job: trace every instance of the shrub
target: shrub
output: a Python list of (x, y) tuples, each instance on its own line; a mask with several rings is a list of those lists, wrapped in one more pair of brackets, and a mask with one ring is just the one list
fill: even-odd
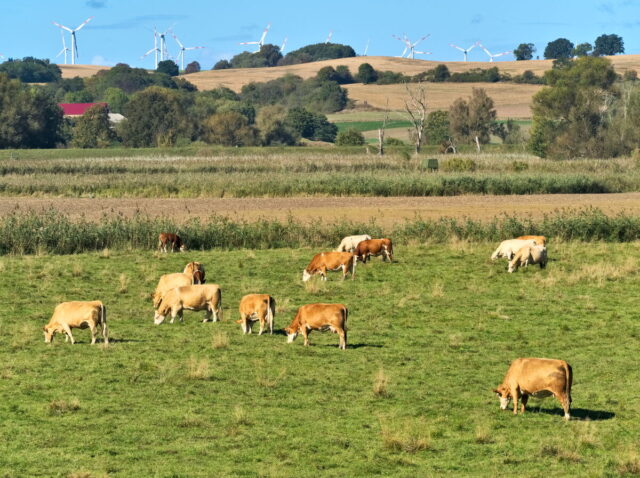
[(337, 146), (360, 146), (365, 144), (365, 139), (362, 133), (350, 127), (349, 129), (339, 132), (336, 138), (335, 142)]
[(442, 170), (446, 172), (464, 172), (475, 171), (477, 167), (476, 163), (473, 159), (469, 158), (454, 157), (446, 160), (442, 162)]

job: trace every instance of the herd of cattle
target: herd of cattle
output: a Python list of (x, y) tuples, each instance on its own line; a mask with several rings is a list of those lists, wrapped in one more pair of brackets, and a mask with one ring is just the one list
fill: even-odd
[[(506, 409), (513, 399), (513, 413), (517, 414), (519, 400), (523, 414), (529, 397), (555, 396), (563, 406), (565, 419), (570, 419), (572, 367), (563, 360), (532, 358), (518, 358), (512, 362), (502, 382), (494, 391), (499, 396), (501, 409)], [(200, 262), (189, 262), (181, 272), (162, 275), (153, 295), (154, 323), (159, 326), (170, 314), (170, 324), (178, 317), (183, 322), (183, 310), (205, 311), (203, 322), (223, 320), (222, 290), (217, 284), (205, 284), (205, 268)], [(382, 256), (383, 261), (393, 262), (393, 247), (390, 239), (373, 239), (368, 235), (346, 236), (335, 251), (316, 254), (301, 275), (304, 282), (319, 274), (322, 280), (327, 280), (327, 272), (341, 270), (343, 281), (349, 273), (354, 280), (357, 261), (365, 263), (373, 256)], [(96, 341), (96, 331), (100, 330), (106, 344), (109, 340), (106, 319), (106, 309), (101, 301), (75, 301), (58, 304), (48, 324), (44, 326), (45, 342), (50, 344), (55, 333), (61, 333), (74, 344), (71, 328), (90, 328), (93, 345)], [(304, 346), (309, 345), (308, 336), (312, 330), (328, 330), (339, 335), (339, 348), (345, 350), (347, 346), (347, 328), (348, 308), (343, 304), (312, 303), (299, 307), (293, 321), (284, 329), (289, 344), (300, 334), (304, 335)], [(547, 263), (546, 237), (542, 236), (522, 236), (501, 243), (491, 257), (492, 261), (503, 256), (509, 260), (508, 272), (514, 272), (520, 267), (537, 264), (543, 269)], [(243, 334), (251, 334), (253, 323), (260, 322), (260, 336), (267, 327), (272, 335), (276, 308), (276, 300), (268, 294), (247, 294), (241, 300), (239, 306), (240, 319), (235, 321), (241, 325)], [(162, 233), (159, 237), (158, 251), (185, 251), (185, 246), (178, 234)]]

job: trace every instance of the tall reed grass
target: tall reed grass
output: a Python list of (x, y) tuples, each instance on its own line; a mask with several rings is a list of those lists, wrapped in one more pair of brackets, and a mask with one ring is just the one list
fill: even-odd
[(542, 234), (554, 239), (590, 241), (628, 242), (640, 239), (640, 217), (623, 214), (608, 216), (597, 209), (561, 210), (540, 219), (533, 219), (504, 215), (485, 221), (444, 217), (437, 220), (412, 219), (391, 228), (384, 228), (374, 222), (363, 223), (349, 222), (326, 223), (322, 222), (303, 223), (290, 218), (286, 221), (263, 219), (254, 222), (236, 221), (220, 216), (212, 216), (207, 220), (192, 219), (182, 223), (167, 218), (153, 218), (142, 215), (127, 218), (120, 216), (104, 216), (101, 221), (93, 222), (85, 219), (75, 220), (55, 210), (42, 213), (30, 212), (14, 212), (0, 219), (0, 254), (33, 254), (37, 253), (70, 254), (82, 252), (127, 249), (155, 249), (159, 232), (174, 231), (181, 235), (190, 249), (262, 249), (305, 246), (333, 248), (343, 236), (365, 232), (375, 237), (392, 237), (396, 243), (417, 242), (443, 242), (464, 240), (479, 241), (496, 241), (525, 234)]

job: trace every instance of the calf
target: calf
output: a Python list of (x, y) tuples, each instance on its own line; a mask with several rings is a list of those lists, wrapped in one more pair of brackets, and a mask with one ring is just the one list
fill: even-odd
[(196, 262), (189, 262), (185, 267), (183, 273), (192, 276), (192, 284), (205, 284), (205, 269), (202, 263)]
[(521, 266), (525, 267), (529, 265), (539, 264), (541, 269), (546, 267), (547, 261), (547, 249), (542, 245), (527, 245), (518, 250), (511, 261), (509, 262), (508, 269), (509, 273), (515, 272)]
[(518, 399), (522, 398), (521, 413), (524, 413), (529, 396), (542, 397), (553, 395), (562, 404), (565, 419), (570, 420), (571, 389), (572, 383), (572, 368), (566, 361), (562, 360), (538, 358), (518, 358), (512, 362), (501, 384), (494, 391), (500, 399), (500, 408), (504, 410), (508, 407), (509, 401), (513, 399), (513, 413), (517, 415)]
[(241, 319), (236, 322), (240, 323), (244, 334), (251, 334), (253, 322), (257, 320), (260, 322), (260, 327), (259, 336), (264, 332), (265, 324), (269, 325), (270, 334), (273, 334), (273, 324), (275, 313), (275, 300), (267, 294), (250, 294), (245, 296), (240, 300), (239, 310)]
[(362, 235), (356, 235), (348, 236), (344, 237), (340, 244), (336, 250), (336, 252), (353, 252), (358, 244), (362, 241), (371, 239), (371, 236), (366, 234)]
[(96, 330), (100, 325), (103, 338), (105, 344), (108, 344), (108, 333), (106, 321), (106, 309), (101, 301), (73, 301), (69, 302), (63, 302), (55, 307), (53, 315), (48, 324), (44, 326), (45, 343), (51, 343), (55, 333), (65, 333), (65, 341), (70, 339), (72, 344), (76, 343), (71, 332), (71, 328), (89, 328), (92, 336), (91, 344), (95, 344), (96, 340)]
[(158, 251), (167, 252), (167, 246), (170, 245), (171, 247), (171, 252), (175, 252), (177, 250), (184, 252), (186, 249), (186, 247), (179, 236), (173, 233), (159, 233)]
[(155, 312), (154, 318), (154, 322), (157, 326), (162, 323), (167, 315), (171, 312), (171, 318), (170, 323), (174, 323), (176, 316), (183, 322), (183, 313), (184, 309), (197, 311), (202, 310), (206, 311), (203, 322), (208, 322), (213, 315), (213, 322), (216, 322), (222, 318), (222, 302), (221, 291), (218, 285), (214, 284), (208, 284), (204, 285), (191, 285), (174, 288), (167, 292), (161, 300)]
[(311, 330), (329, 330), (339, 335), (339, 348), (345, 351), (347, 344), (347, 333), (346, 324), (348, 316), (348, 309), (342, 304), (333, 304), (315, 303), (304, 305), (299, 308), (295, 317), (289, 326), (284, 329), (288, 337), (288, 343), (292, 343), (300, 332), (304, 337), (304, 345), (309, 346), (308, 336)]
[(382, 255), (383, 262), (389, 259), (390, 263), (393, 259), (393, 249), (391, 240), (386, 238), (381, 239), (373, 239), (362, 241), (358, 244), (354, 251), (354, 255), (356, 259), (364, 263), (366, 263), (369, 257)]
[(351, 273), (351, 279), (355, 279), (355, 265), (354, 254), (347, 252), (324, 252), (315, 255), (307, 267), (303, 271), (303, 276), (302, 278), (304, 282), (308, 281), (312, 275), (320, 274), (323, 280), (327, 280), (327, 271), (342, 269), (343, 273), (343, 281), (349, 272)]

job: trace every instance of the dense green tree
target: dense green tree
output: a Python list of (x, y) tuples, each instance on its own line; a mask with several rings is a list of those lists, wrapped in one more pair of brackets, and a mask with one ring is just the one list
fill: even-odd
[(573, 56), (574, 44), (567, 39), (563, 38), (560, 38), (548, 43), (545, 49), (544, 54), (544, 59), (555, 59), (570, 58)]
[(534, 43), (521, 43), (513, 52), (514, 56), (517, 61), (530, 60), (532, 59), (534, 54), (536, 50)]
[(72, 146), (80, 148), (104, 148), (110, 146), (117, 137), (111, 127), (107, 108), (102, 105), (98, 104), (88, 109), (81, 117), (77, 119), (73, 128), (73, 133)]
[(256, 126), (259, 130), (263, 145), (267, 146), (276, 145), (294, 145), (298, 143), (300, 136), (298, 132), (287, 123), (287, 110), (280, 105), (264, 106), (258, 113), (256, 117)]
[(338, 76), (336, 70), (331, 66), (326, 66), (317, 71), (316, 78), (321, 81), (333, 81), (337, 82)]
[(474, 142), (477, 137), (479, 144), (487, 144), (490, 140), (490, 136), (496, 117), (496, 112), (493, 101), (482, 88), (473, 88), (471, 97), (466, 101), (460, 98), (454, 102), (449, 111), (449, 116), (451, 133), (457, 141), (464, 142)]
[(67, 92), (64, 96), (63, 101), (65, 103), (90, 103), (95, 101), (95, 98), (91, 91), (84, 89), (85, 90), (71, 91)]
[(170, 60), (164, 60), (159, 62), (157, 67), (156, 72), (165, 74), (171, 77), (178, 76), (179, 74), (179, 67), (174, 61)]
[(125, 92), (119, 88), (111, 87), (106, 89), (104, 93), (102, 99), (109, 105), (109, 110), (113, 113), (118, 113), (122, 114), (129, 100), (129, 96)]
[(450, 72), (447, 66), (443, 64), (439, 64), (434, 68), (433, 73), (433, 82), (444, 82), (448, 81), (451, 76)]
[(201, 71), (201, 66), (198, 61), (193, 61), (188, 64), (185, 70), (185, 74), (187, 74), (196, 73)]
[(334, 143), (338, 146), (361, 146), (365, 144), (365, 138), (361, 132), (353, 128), (349, 128), (349, 129), (339, 132)]
[(125, 107), (125, 115), (127, 119), (119, 124), (119, 128), (124, 141), (127, 146), (139, 147), (168, 146), (174, 145), (178, 137), (191, 135), (191, 124), (179, 96), (178, 92), (164, 88), (152, 86), (134, 95)]
[(259, 138), (257, 129), (249, 124), (245, 116), (237, 112), (231, 111), (213, 114), (205, 123), (203, 139), (209, 143), (227, 146), (251, 146), (259, 144)]
[(378, 80), (378, 75), (375, 69), (368, 63), (362, 63), (358, 69), (357, 77), (356, 77), (358, 81), (364, 84), (374, 83)]
[[(259, 51), (254, 53), (246, 51), (234, 56), (229, 62), (231, 68), (259, 68), (276, 66), (282, 57), (279, 47), (271, 44), (266, 44), (261, 46)], [(224, 69), (222, 68), (216, 68), (217, 64), (213, 69)]]
[(86, 79), (87, 88), (91, 90), (97, 98), (101, 98), (107, 88), (114, 87), (119, 88), (129, 95), (153, 85), (160, 86), (167, 88), (177, 88), (171, 77), (165, 74), (153, 73), (141, 68), (132, 68), (126, 64), (120, 63), (109, 69), (99, 71), (93, 77)]
[(288, 53), (279, 63), (279, 65), (288, 65), (342, 58), (354, 57), (357, 55), (351, 46), (331, 43), (319, 43), (306, 46)]
[(584, 56), (588, 56), (592, 50), (592, 45), (587, 42), (586, 42), (578, 44), (574, 49), (573, 52), (573, 56), (580, 57)]
[(51, 93), (44, 89), (25, 86), (18, 81), (9, 79), (7, 75), (0, 73), (0, 148), (52, 148), (62, 141), (63, 113), (55, 101)]
[(231, 62), (229, 60), (223, 59), (215, 63), (212, 69), (215, 70), (228, 69), (232, 68)]
[(446, 111), (437, 110), (428, 114), (425, 123), (425, 133), (427, 144), (441, 144), (450, 138), (450, 128), (449, 113)]
[(285, 122), (290, 126), (302, 137), (307, 139), (330, 142), (334, 142), (337, 134), (337, 126), (329, 122), (325, 115), (314, 113), (298, 106), (289, 111)]
[(595, 56), (614, 55), (621, 53), (624, 53), (624, 43), (622, 37), (615, 34), (603, 34), (596, 38), (593, 53)]
[(336, 72), (337, 78), (335, 81), (339, 84), (347, 84), (354, 83), (353, 77), (348, 67), (344, 65), (340, 65), (336, 67)]
[(26, 57), (21, 60), (17, 59), (10, 59), (0, 64), (0, 73), (6, 73), (10, 79), (18, 79), (24, 83), (45, 83), (59, 81), (61, 78), (61, 69), (56, 65), (50, 63), (48, 59), (43, 60), (32, 57)]

